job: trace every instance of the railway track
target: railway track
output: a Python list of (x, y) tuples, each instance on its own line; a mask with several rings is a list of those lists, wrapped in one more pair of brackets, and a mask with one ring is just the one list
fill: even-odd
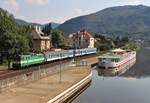
[[(40, 67), (40, 69), (44, 69), (50, 67), (54, 67), (52, 66), (59, 65), (60, 64), (60, 60), (55, 61), (51, 62), (50, 62), (34, 66), (28, 67), (29, 68), (19, 69), (18, 67), (18, 70), (9, 70), (1, 71), (0, 74), (0, 80), (7, 79), (5, 78), (10, 78), (21, 74), (25, 74), (32, 73), (34, 71), (39, 70), (39, 65)], [(75, 57), (75, 60), (80, 60), (83, 59), (81, 60), (86, 59), (92, 57), (94, 57), (104, 53), (106, 52), (99, 52), (96, 54), (87, 55), (83, 56)], [(72, 58), (68, 58), (70, 59), (61, 60), (61, 63), (66, 63), (72, 60)]]

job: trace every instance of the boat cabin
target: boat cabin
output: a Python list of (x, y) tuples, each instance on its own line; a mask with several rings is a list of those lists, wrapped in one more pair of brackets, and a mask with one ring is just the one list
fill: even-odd
[(98, 58), (98, 60), (102, 62), (104, 61), (107, 62), (105, 61), (110, 62), (119, 62), (121, 59), (122, 58), (118, 55), (111, 55), (107, 54), (109, 55), (103, 55)]

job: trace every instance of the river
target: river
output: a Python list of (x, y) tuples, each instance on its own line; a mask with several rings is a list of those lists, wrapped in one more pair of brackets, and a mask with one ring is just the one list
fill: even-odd
[(107, 75), (107, 76), (95, 69), (92, 70), (93, 73), (91, 85), (80, 95), (72, 102), (75, 103), (150, 103), (150, 49), (146, 48), (144, 48), (137, 52), (137, 60), (134, 66), (132, 66), (132, 67), (122, 74), (118, 76), (111, 76)]

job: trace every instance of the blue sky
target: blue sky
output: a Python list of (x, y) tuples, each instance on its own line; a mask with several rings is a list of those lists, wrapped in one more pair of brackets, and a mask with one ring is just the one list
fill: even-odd
[(20, 18), (30, 22), (35, 22), (43, 24), (49, 22), (53, 21), (54, 22), (62, 23), (67, 20), (74, 17), (88, 14), (96, 12), (108, 7), (118, 6), (127, 5), (136, 5), (141, 4), (145, 5), (150, 6), (150, 0), (0, 0), (0, 7), (6, 9), (10, 12), (13, 13), (16, 18)]

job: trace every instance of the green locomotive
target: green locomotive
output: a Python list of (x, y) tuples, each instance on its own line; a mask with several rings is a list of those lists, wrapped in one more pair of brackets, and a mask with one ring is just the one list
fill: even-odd
[(31, 53), (28, 55), (18, 55), (15, 59), (14, 57), (13, 67), (14, 69), (19, 68), (17, 69), (21, 68), (28, 67), (33, 65), (45, 63), (46, 62), (50, 62), (62, 59), (71, 58), (72, 58), (75, 56), (73, 55), (78, 56), (87, 55), (91, 54), (95, 54), (96, 52), (96, 48), (86, 48), (82, 49), (76, 49), (74, 53), (74, 50), (57, 51), (47, 51), (37, 54), (33, 53), (35, 54), (31, 54)]
[(44, 62), (45, 60), (45, 56), (42, 54), (39, 54), (35, 55), (20, 55), (16, 57), (14, 63), (13, 62), (13, 67), (18, 68), (16, 67), (21, 67), (22, 68), (37, 64), (40, 64)]

